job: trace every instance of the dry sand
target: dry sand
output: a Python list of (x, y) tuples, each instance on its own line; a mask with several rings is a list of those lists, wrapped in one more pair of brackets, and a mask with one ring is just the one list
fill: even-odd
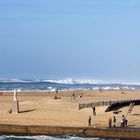
[[(11, 109), (13, 100), (13, 93), (5, 93), (1, 96), (0, 97), (0, 124), (10, 124), (33, 125), (50, 125), (73, 126), (87, 126), (88, 124), (88, 120), (89, 114), (92, 118), (92, 126), (99, 127), (108, 127), (108, 118), (114, 116), (113, 112), (106, 113), (105, 110), (108, 106), (102, 107), (96, 107), (96, 116), (92, 116), (92, 109), (90, 108), (83, 109), (79, 110), (78, 107), (79, 103), (88, 103), (98, 101), (118, 100), (135, 99), (140, 99), (140, 91), (124, 91), (124, 94), (121, 94), (121, 91), (104, 91), (100, 93), (99, 91), (69, 91), (65, 92), (60, 92), (56, 95), (62, 99), (53, 99), (56, 94), (55, 92), (50, 94), (46, 92), (36, 93), (38, 92), (32, 93), (34, 92), (26, 93), (18, 93), (19, 106), (20, 112), (19, 114), (9, 114), (9, 110)], [(133, 127), (140, 128), (140, 106), (135, 106), (131, 114), (132, 115), (127, 115), (128, 123), (128, 127)], [(126, 115), (129, 107), (126, 107), (119, 110), (121, 111), (119, 114), (115, 115), (117, 119), (117, 126), (120, 126), (121, 118), (122, 114)], [(76, 97), (76, 99), (71, 99), (73, 92), (75, 93)], [(79, 97), (80, 95), (84, 96), (80, 99)]]

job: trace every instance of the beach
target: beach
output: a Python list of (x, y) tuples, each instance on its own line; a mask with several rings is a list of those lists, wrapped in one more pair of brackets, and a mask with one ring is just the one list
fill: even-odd
[[(105, 112), (107, 106), (96, 107), (96, 116), (93, 116), (92, 109), (90, 108), (84, 108), (79, 110), (79, 103), (87, 103), (101, 101), (119, 100), (140, 99), (140, 91), (138, 90), (123, 90), (123, 95), (121, 90), (104, 90), (103, 92), (90, 90), (88, 91), (82, 90), (79, 90), (75, 91), (59, 91), (58, 93), (54, 92), (48, 93), (50, 92), (18, 92), (18, 94), (17, 98), (19, 102), (19, 114), (10, 114), (9, 111), (11, 109), (13, 102), (13, 93), (9, 92), (5, 93), (1, 96), (0, 97), (0, 124), (6, 124), (29, 125), (39, 125), (62, 126), (67, 126), (72, 127), (70, 126), (81, 127), (87, 127), (88, 125), (88, 117), (91, 116), (91, 126), (89, 127), (104, 128), (108, 127), (108, 121), (109, 117), (113, 117), (115, 115), (117, 120), (117, 124), (116, 122), (117, 127), (120, 127), (121, 119), (121, 115), (125, 115), (128, 121), (128, 127), (131, 128), (140, 128), (140, 106), (134, 106), (132, 113), (126, 116), (126, 115), (128, 111), (129, 107), (125, 107), (118, 110), (121, 111), (117, 114), (113, 114), (113, 112)], [(55, 97), (56, 95), (58, 99), (53, 98)], [(75, 99), (73, 97), (72, 99), (74, 93)]]

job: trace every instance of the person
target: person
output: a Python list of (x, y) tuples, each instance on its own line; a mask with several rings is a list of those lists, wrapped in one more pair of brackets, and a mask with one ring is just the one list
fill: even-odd
[(125, 116), (123, 115), (122, 114), (121, 126), (122, 127), (126, 127), (127, 126), (127, 122), (128, 122)]
[(113, 116), (113, 127), (116, 127), (116, 118), (117, 117)]
[(61, 97), (57, 97), (57, 95), (55, 95), (54, 99), (61, 99)]
[(125, 127), (127, 127), (128, 120), (126, 118), (125, 121)]
[(89, 116), (88, 123), (89, 126), (91, 126), (91, 116)]
[(110, 117), (108, 121), (109, 128), (113, 127), (112, 126), (112, 118)]
[(55, 95), (54, 99), (57, 99), (57, 96)]
[(78, 97), (82, 98), (82, 94)]
[(0, 92), (1, 97), (3, 94), (3, 92)]
[(56, 89), (56, 94), (58, 94), (58, 89)]
[(96, 114), (96, 110), (95, 106), (92, 107), (93, 111), (93, 115), (95, 116)]
[(78, 96), (81, 98), (82, 98), (82, 95)]
[(102, 92), (101, 86), (99, 89), (100, 92)]
[(127, 127), (127, 120), (125, 116), (123, 114), (123, 121), (124, 127)]
[(75, 98), (75, 94), (73, 92), (72, 97), (74, 100)]

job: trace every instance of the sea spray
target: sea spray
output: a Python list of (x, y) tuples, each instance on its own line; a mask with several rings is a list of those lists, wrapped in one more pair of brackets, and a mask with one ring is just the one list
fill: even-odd
[(12, 79), (0, 79), (0, 91), (12, 91), (15, 89), (16, 89), (20, 92), (21, 91), (50, 91), (63, 90), (98, 90), (102, 88), (104, 90), (135, 90), (140, 89), (140, 84), (138, 83), (114, 82), (90, 80), (74, 80), (70, 79), (62, 80), (38, 80), (40, 79), (34, 80), (30, 80)]

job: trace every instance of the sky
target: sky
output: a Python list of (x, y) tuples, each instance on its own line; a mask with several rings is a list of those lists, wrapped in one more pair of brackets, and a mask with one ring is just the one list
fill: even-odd
[(140, 62), (140, 1), (138, 0), (1, 0), (0, 3), (0, 78), (41, 79), (63, 79), (67, 78), (80, 79), (115, 80), (140, 81)]

